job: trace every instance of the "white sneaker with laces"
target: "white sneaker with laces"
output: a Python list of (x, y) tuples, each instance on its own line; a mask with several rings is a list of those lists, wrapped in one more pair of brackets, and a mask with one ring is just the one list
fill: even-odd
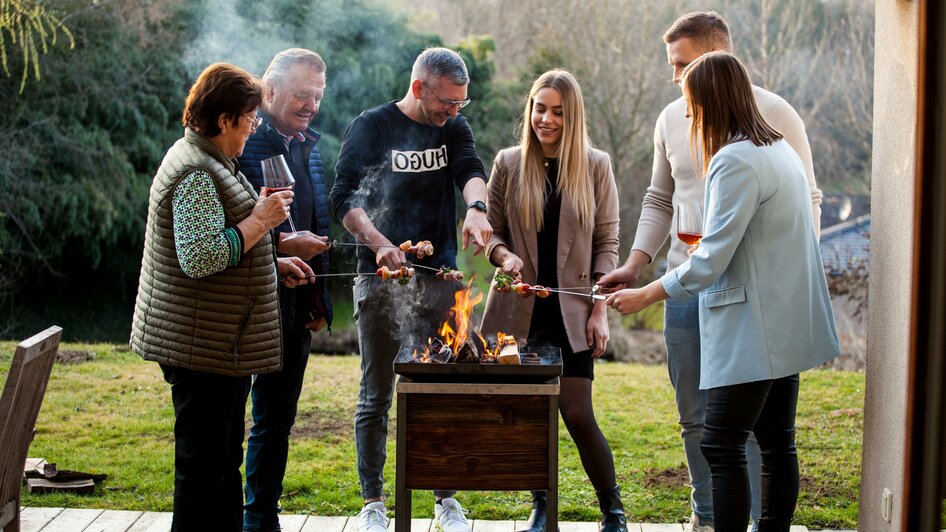
[(715, 532), (713, 525), (699, 525), (699, 516), (695, 514), (691, 514), (691, 526), (688, 532)]
[(357, 528), (358, 532), (387, 532), (388, 520), (386, 516), (386, 511), (383, 500), (366, 504), (361, 511), (356, 517)]
[(471, 532), (472, 528), (465, 516), (465, 512), (455, 498), (445, 498), (440, 501), (435, 503), (434, 510), (436, 524), (438, 529), (444, 532)]

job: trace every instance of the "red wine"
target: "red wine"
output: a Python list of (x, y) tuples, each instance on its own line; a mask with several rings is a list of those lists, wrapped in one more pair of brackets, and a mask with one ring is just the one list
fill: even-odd
[(292, 187), (262, 187), (261, 192), (266, 195), (269, 196), (281, 191), (292, 190)]
[(678, 232), (677, 235), (680, 240), (689, 245), (697, 244), (701, 241), (702, 235), (700, 234), (686, 233)]

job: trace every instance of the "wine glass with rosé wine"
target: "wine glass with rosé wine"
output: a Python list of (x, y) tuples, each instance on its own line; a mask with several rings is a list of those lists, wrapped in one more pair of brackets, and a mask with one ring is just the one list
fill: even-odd
[[(277, 155), (261, 161), (262, 166), (263, 182), (262, 192), (267, 196), (281, 191), (292, 190), (295, 181), (282, 154)], [(292, 239), (298, 236), (291, 214), (287, 219), (291, 230), (290, 234), (282, 238), (286, 240)]]
[(676, 205), (676, 227), (677, 237), (689, 246), (697, 245), (701, 242), (703, 220), (702, 209), (699, 202), (683, 202)]

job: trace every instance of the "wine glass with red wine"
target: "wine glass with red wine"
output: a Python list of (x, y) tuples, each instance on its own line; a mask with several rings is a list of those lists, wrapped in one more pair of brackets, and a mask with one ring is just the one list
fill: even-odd
[(699, 202), (683, 202), (676, 205), (676, 211), (677, 235), (679, 239), (688, 245), (692, 246), (700, 243), (702, 236), (703, 215), (701, 206)]
[[(267, 195), (271, 195), (277, 192), (292, 189), (295, 183), (294, 179), (282, 154), (279, 154), (262, 161), (263, 186), (262, 191)], [(287, 219), (291, 230), (290, 234), (283, 237), (283, 241), (298, 237), (291, 214)]]

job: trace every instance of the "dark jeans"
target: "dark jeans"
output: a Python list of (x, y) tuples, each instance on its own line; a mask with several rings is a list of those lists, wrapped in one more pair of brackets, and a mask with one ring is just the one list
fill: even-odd
[(231, 377), (161, 364), (165, 379), (171, 386), (172, 400), (175, 412), (175, 480), (172, 532), (208, 531), (240, 531), (242, 526), (242, 479), (240, 468), (243, 458), (243, 448), (245, 404), (250, 385), (250, 377)]
[(282, 492), (282, 484), (287, 464), (290, 431), (294, 423), (311, 345), (311, 333), (303, 327), (296, 327), (293, 331), (283, 330), (283, 368), (278, 372), (259, 375), (254, 378), (251, 392), (253, 422), (248, 439), (246, 455), (246, 476), (243, 526), (245, 531), (280, 531), (278, 516), (280, 511), (278, 502)]
[[(406, 345), (417, 345), (436, 335), (437, 329), (449, 315), (449, 309), (455, 302), (454, 293), (463, 286), (458, 282), (449, 282), (429, 277), (418, 276), (406, 287), (374, 277), (360, 276), (353, 287), (355, 315), (358, 325), (361, 360), (361, 377), (358, 400), (355, 411), (355, 435), (357, 464), (361, 487), (361, 496), (365, 499), (382, 497), (384, 484), (383, 472), (385, 464), (389, 414), (393, 399), (395, 379), (393, 363), (402, 342)], [(452, 497), (456, 491), (434, 490), (435, 497)]]
[(282, 494), (282, 481), (286, 474), (286, 464), (289, 454), (289, 436), (296, 419), (296, 412), (302, 390), (302, 382), (309, 359), (309, 349), (312, 345), (312, 334), (304, 327), (296, 327), (290, 332), (283, 327), (283, 365), (280, 371), (254, 376), (251, 394), (253, 401), (253, 424), (246, 445), (246, 484), (243, 489), (246, 496), (243, 515), (243, 529), (247, 531), (258, 531), (265, 532), (279, 530), (279, 498)]
[(795, 419), (799, 385), (798, 374), (778, 379), (754, 382), (710, 389), (701, 447), (711, 469), (716, 532), (745, 532), (749, 520), (750, 493), (745, 446), (749, 434), (754, 432), (761, 451), (762, 464), (761, 481), (761, 516), (758, 528), (760, 532), (789, 532), (799, 492), (799, 472), (795, 441)]

